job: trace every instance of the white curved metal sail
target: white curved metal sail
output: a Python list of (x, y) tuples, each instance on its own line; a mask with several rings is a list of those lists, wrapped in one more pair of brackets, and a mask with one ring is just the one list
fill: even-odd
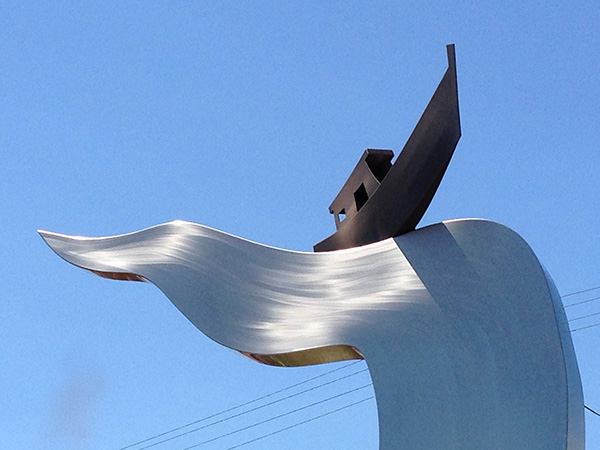
[(257, 244), (199, 225), (179, 220), (126, 235), (103, 238), (86, 238), (39, 232), (51, 248), (68, 262), (112, 279), (148, 280), (158, 286), (192, 323), (214, 340), (262, 362), (280, 365), (302, 365), (365, 357), (370, 368), (378, 406), (381, 449), (583, 449), (583, 398), (572, 342), (558, 293), (527, 244), (516, 234), (502, 225), (480, 220), (463, 220), (442, 223), (366, 246), (324, 253), (291, 252)]

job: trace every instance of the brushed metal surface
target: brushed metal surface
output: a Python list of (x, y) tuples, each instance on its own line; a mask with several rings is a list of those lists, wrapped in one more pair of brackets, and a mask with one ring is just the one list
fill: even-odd
[(551, 280), (527, 244), (515, 233), (502, 225), (482, 220), (449, 221), (362, 247), (322, 253), (292, 252), (257, 244), (198, 224), (176, 221), (126, 235), (103, 238), (74, 237), (39, 231), (50, 247), (67, 262), (110, 278), (142, 280), (153, 282), (196, 327), (217, 342), (269, 364), (300, 365), (364, 357), (368, 363), (377, 399), (381, 449), (556, 449), (579, 450), (584, 448), (583, 398), (575, 354), (561, 302)]

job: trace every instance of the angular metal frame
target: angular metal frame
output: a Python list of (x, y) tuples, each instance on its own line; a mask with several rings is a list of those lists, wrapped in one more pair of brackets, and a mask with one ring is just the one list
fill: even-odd
[[(372, 193), (359, 211), (340, 222), (336, 218), (337, 232), (314, 246), (316, 252), (335, 250), (363, 245), (403, 234), (415, 229), (430, 204), (447, 168), (461, 135), (454, 45), (447, 45), (448, 67), (434, 94), (396, 161), (381, 181), (381, 185)], [(354, 190), (357, 186), (345, 185), (340, 194), (345, 197), (344, 203), (350, 204)], [(364, 165), (364, 172), (369, 172), (367, 160), (368, 149), (358, 165)], [(340, 211), (335, 200), (329, 211), (337, 217)], [(345, 192), (348, 188), (352, 192)]]

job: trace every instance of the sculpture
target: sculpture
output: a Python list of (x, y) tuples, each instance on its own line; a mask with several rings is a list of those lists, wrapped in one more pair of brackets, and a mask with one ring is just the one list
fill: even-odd
[[(449, 68), (416, 128), (393, 168), (389, 151), (367, 151), (330, 210), (336, 215), (337, 233), (315, 246), (316, 253), (287, 251), (257, 244), (207, 227), (179, 220), (129, 234), (104, 238), (73, 237), (40, 231), (47, 244), (66, 261), (107, 278), (153, 282), (194, 325), (214, 340), (260, 362), (271, 365), (296, 366), (365, 358), (371, 372), (378, 408), (381, 449), (557, 449), (580, 450), (584, 448), (583, 399), (576, 358), (558, 290), (527, 244), (514, 232), (497, 223), (481, 220), (454, 220), (414, 230), (436, 190), (460, 136), (453, 46), (449, 46)], [(379, 190), (394, 179), (404, 204), (397, 208), (386, 200), (391, 194)], [(422, 168), (415, 176), (408, 170), (416, 165)], [(346, 219), (340, 222), (339, 213), (346, 213)]]

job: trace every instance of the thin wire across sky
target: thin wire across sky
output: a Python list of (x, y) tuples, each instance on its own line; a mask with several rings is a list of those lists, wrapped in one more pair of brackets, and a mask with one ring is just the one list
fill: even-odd
[[(276, 396), (357, 365), (363, 361), (353, 361), (302, 381), (285, 387), (248, 401), (206, 416), (188, 423), (157, 434), (120, 448), (119, 450), (143, 450), (160, 446), (180, 438), (241, 417), (276, 404), (287, 403), (291, 400), (320, 389), (348, 382), (353, 378), (369, 371), (366, 367), (285, 396), (278, 398)], [(288, 409), (284, 412), (269, 416), (265, 419), (257, 420), (248, 425), (235, 427), (234, 429), (181, 448), (181, 450), (191, 450), (243, 432), (331, 401), (343, 397), (351, 396), (370, 387), (372, 383), (366, 383), (357, 387), (347, 388), (340, 393), (329, 395), (325, 394), (322, 399), (305, 405)], [(310, 417), (259, 435), (227, 448), (227, 450), (233, 450), (285, 432), (297, 427), (339, 412), (368, 401), (375, 398), (372, 394), (364, 397), (364, 393), (360, 398), (318, 414), (314, 414)], [(564, 309), (600, 301), (600, 295), (564, 305)], [(591, 292), (600, 289), (600, 285), (563, 295), (563, 299)], [(600, 310), (569, 319), (569, 323), (595, 317), (600, 316)], [(570, 330), (574, 332), (600, 326), (598, 322)], [(598, 414), (593, 410), (586, 406), (591, 413)], [(250, 409), (243, 409), (255, 404)], [(204, 423), (194, 428), (190, 427)], [(208, 423), (211, 419), (216, 419)]]

